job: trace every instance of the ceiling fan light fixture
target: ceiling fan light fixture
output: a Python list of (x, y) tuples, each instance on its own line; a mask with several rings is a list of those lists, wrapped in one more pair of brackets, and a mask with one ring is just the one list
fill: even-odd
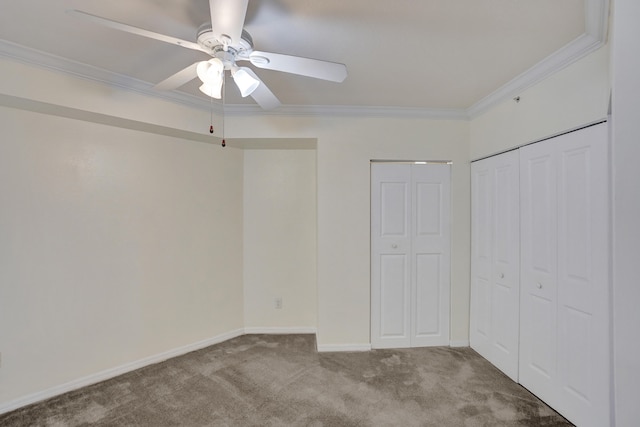
[(231, 71), (232, 76), (236, 84), (240, 91), (242, 97), (248, 96), (252, 94), (260, 84), (260, 80), (253, 77), (250, 73), (246, 71), (245, 67), (240, 68), (234, 67)]
[(218, 84), (212, 84), (204, 83), (199, 87), (200, 91), (206, 95), (216, 99), (221, 99), (222, 85), (222, 79), (221, 81), (220, 79)]
[(220, 59), (216, 58), (213, 58), (207, 61), (203, 61), (199, 63), (196, 69), (198, 77), (204, 84), (211, 85), (217, 85), (219, 81), (221, 82), (223, 78), (224, 65)]
[(249, 0), (208, 0), (211, 22), (198, 27), (196, 42), (176, 38), (77, 10), (69, 11), (73, 15), (92, 21), (109, 28), (160, 41), (207, 54), (213, 58), (207, 61), (198, 61), (181, 70), (154, 86), (158, 90), (174, 90), (193, 80), (197, 76), (203, 82), (199, 89), (209, 97), (222, 99), (225, 75), (226, 71), (230, 71), (243, 97), (250, 96), (265, 110), (277, 108), (282, 104), (250, 67), (236, 67), (236, 60), (250, 61), (253, 66), (264, 69), (283, 72), (335, 82), (341, 82), (347, 77), (347, 70), (344, 64), (290, 55), (255, 51), (251, 35), (243, 29)]

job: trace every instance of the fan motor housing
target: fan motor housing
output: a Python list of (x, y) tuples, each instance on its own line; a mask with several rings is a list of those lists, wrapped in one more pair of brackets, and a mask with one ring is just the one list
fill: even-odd
[(231, 50), (236, 53), (243, 52), (251, 52), (253, 48), (253, 41), (251, 35), (246, 30), (242, 30), (241, 40), (238, 43), (230, 44), (225, 48), (225, 43), (217, 38), (213, 33), (211, 23), (205, 23), (198, 28), (197, 35), (197, 43), (204, 48), (211, 51), (212, 55), (217, 51), (219, 47), (225, 50)]

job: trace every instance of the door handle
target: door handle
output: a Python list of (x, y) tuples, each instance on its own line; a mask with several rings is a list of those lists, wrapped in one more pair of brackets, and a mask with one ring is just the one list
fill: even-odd
[(398, 248), (398, 245), (397, 244), (393, 244), (390, 246), (394, 249)]

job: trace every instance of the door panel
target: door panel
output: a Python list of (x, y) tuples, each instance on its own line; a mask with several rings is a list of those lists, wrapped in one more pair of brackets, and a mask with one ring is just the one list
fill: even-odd
[(552, 382), (555, 375), (556, 324), (555, 319), (555, 301), (536, 295), (529, 295), (526, 310), (523, 306), (523, 313), (527, 315), (527, 319), (523, 318), (521, 322), (526, 323), (531, 319), (536, 323), (524, 331), (520, 339), (525, 341), (526, 345), (525, 363), (523, 363), (520, 375), (521, 383), (537, 394), (547, 393), (549, 397), (553, 396)]
[(590, 187), (590, 151), (587, 147), (562, 153), (560, 188), (560, 202), (559, 211), (560, 217), (559, 232), (560, 266), (560, 279), (564, 286), (564, 294), (568, 299), (565, 303), (588, 314), (592, 314), (592, 288), (593, 284), (590, 255), (594, 249), (592, 244), (591, 213), (594, 207), (590, 199), (592, 191)]
[(493, 328), (493, 339), (494, 351), (505, 353), (506, 356), (514, 350), (512, 340), (512, 333), (513, 323), (506, 321), (512, 302), (511, 295), (512, 290), (509, 286), (505, 286), (497, 282), (493, 288), (493, 292), (491, 304), (493, 308), (492, 318)]
[(441, 221), (442, 203), (442, 183), (433, 183), (421, 182), (416, 184), (416, 234), (420, 236), (441, 236), (443, 232), (443, 226)]
[(380, 185), (381, 198), (380, 203), (381, 214), (380, 237), (387, 238), (407, 237), (408, 233), (409, 203), (408, 205), (409, 187), (409, 183), (401, 182), (381, 182)]
[(567, 360), (562, 362), (562, 369), (564, 380), (564, 388), (571, 394), (573, 398), (577, 398), (580, 402), (588, 405), (593, 398), (590, 384), (592, 375), (589, 370), (588, 361), (590, 351), (589, 346), (590, 339), (589, 332), (592, 328), (592, 315), (576, 310), (570, 308), (566, 308), (560, 312), (560, 324), (565, 326), (566, 330), (565, 337), (566, 341), (560, 346), (561, 352)]
[[(441, 299), (439, 286), (419, 286), (416, 288), (415, 331), (415, 336), (425, 338), (436, 336), (441, 332), (441, 327), (440, 322), (441, 312), (440, 303)], [(442, 262), (440, 254), (420, 254), (416, 256), (416, 272), (418, 284), (441, 283), (441, 276), (440, 267)]]
[(380, 311), (385, 314), (381, 318), (380, 334), (382, 338), (407, 338), (409, 333), (408, 322), (408, 314), (406, 311), (406, 303), (408, 287), (408, 269), (407, 256), (403, 254), (382, 254), (380, 257), (381, 278), (380, 283), (381, 294), (380, 301)]
[(492, 300), (491, 285), (488, 280), (480, 277), (476, 277), (474, 283), (474, 294), (472, 301), (474, 309), (474, 313), (472, 317), (472, 325), (474, 338), (471, 342), (471, 346), (482, 355), (486, 358), (490, 358), (489, 352), (491, 336), (492, 314), (491, 310)]
[[(524, 190), (522, 195), (523, 201), (523, 225), (527, 227), (527, 265), (531, 272), (535, 272), (536, 277), (545, 278), (551, 282), (556, 273), (556, 232), (557, 228), (556, 217), (556, 173), (555, 168), (556, 160), (555, 156), (546, 153), (548, 144), (540, 143), (520, 150), (523, 156), (533, 156), (526, 161), (523, 169), (525, 175), (523, 180)], [(537, 150), (545, 153), (540, 156), (536, 155)]]

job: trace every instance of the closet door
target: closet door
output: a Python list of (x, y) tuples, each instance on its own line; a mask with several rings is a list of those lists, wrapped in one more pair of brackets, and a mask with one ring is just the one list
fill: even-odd
[(521, 184), (522, 216), (520, 382), (574, 423), (581, 426), (608, 426), (610, 421), (609, 394), (609, 261), (608, 214), (609, 198), (607, 125), (597, 125), (521, 149)]
[(372, 163), (371, 178), (371, 338), (373, 348), (394, 348), (439, 345), (449, 345), (450, 267), (450, 166), (446, 164), (416, 164)]
[(472, 163), (472, 249), (471, 324), (470, 339), (472, 348), (517, 382), (518, 377), (519, 295), (519, 159), (517, 151), (513, 151)]

